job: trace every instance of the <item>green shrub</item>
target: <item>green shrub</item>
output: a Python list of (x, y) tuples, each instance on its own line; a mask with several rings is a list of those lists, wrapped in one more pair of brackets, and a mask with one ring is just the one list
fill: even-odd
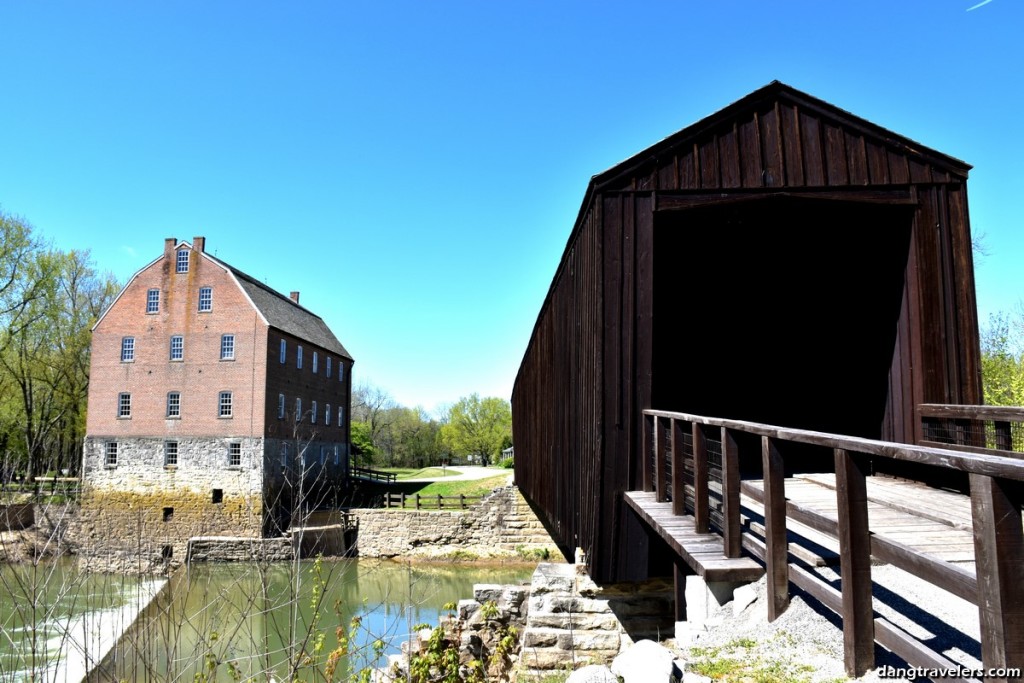
[(509, 458), (504, 458), (499, 461), (498, 466), (502, 468), (508, 469), (512, 469), (514, 466), (514, 457), (507, 457)]

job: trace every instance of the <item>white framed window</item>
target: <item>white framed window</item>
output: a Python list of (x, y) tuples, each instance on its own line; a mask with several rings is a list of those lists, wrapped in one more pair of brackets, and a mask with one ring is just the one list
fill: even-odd
[(228, 467), (241, 467), (241, 442), (230, 442), (228, 450)]
[(332, 372), (332, 359), (329, 355), (326, 358), (326, 366), (325, 370), (326, 378), (331, 378)]
[(122, 337), (121, 354), (121, 362), (134, 362), (135, 345), (135, 341), (134, 337)]
[(338, 378), (339, 382), (344, 381), (344, 370), (345, 366), (343, 361), (339, 360), (338, 367)]
[(282, 442), (280, 448), (280, 463), (282, 467), (286, 467), (288, 463), (288, 452), (289, 450), (287, 442)]
[(188, 273), (189, 267), (190, 251), (184, 248), (177, 251), (176, 262), (176, 273)]
[(152, 288), (147, 291), (146, 310), (146, 314), (154, 314), (159, 312), (160, 289)]
[(281, 364), (286, 364), (286, 351), (287, 343), (285, 339), (280, 339), (280, 354), (279, 359)]
[(285, 416), (285, 396), (282, 392), (278, 397), (278, 419), (283, 419)]
[(198, 312), (208, 312), (212, 311), (212, 287), (205, 286), (200, 288), (199, 292), (198, 307)]
[(131, 394), (127, 392), (123, 392), (118, 394), (118, 412), (117, 414), (119, 418), (131, 418)]
[(338, 409), (338, 413), (337, 426), (342, 428), (344, 425), (344, 407), (339, 405)]
[(234, 360), (235, 356), (235, 336), (232, 334), (224, 334), (221, 338), (220, 360)]
[(318, 372), (318, 352), (314, 350), (312, 354), (312, 372), (317, 375)]
[(117, 442), (105, 442), (105, 450), (104, 465), (108, 467), (116, 467), (118, 463), (118, 446)]
[(340, 459), (340, 454), (339, 447), (336, 443), (333, 448), (334, 454), (334, 464), (335, 466), (339, 465)]
[(331, 426), (331, 404), (326, 404), (324, 416), (324, 422), (326, 426)]
[(170, 339), (170, 352), (169, 356), (171, 361), (179, 361), (183, 360), (184, 337), (181, 335), (172, 335)]
[(172, 391), (167, 394), (167, 409), (166, 416), (169, 418), (180, 418), (180, 392), (176, 391)]
[(302, 368), (303, 360), (303, 347), (299, 344), (297, 347), (297, 368), (300, 369)]
[(295, 403), (295, 423), (301, 422), (302, 414), (302, 401), (300, 397), (297, 397)]
[(316, 424), (317, 420), (317, 401), (313, 400), (311, 406), (311, 424)]
[(166, 441), (164, 444), (164, 466), (178, 466), (178, 441)]
[(228, 391), (223, 391), (219, 393), (218, 406), (218, 416), (221, 418), (228, 418), (232, 417), (233, 403), (233, 399), (232, 392)]

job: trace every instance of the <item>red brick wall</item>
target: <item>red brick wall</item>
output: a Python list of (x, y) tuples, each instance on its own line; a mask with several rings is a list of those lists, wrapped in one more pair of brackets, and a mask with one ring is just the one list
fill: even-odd
[[(139, 273), (130, 283), (93, 331), (87, 434), (94, 436), (136, 436), (164, 434), (170, 436), (263, 436), (265, 405), (263, 383), (266, 373), (268, 328), (228, 271), (196, 252), (192, 253), (188, 273), (176, 274), (173, 250)], [(181, 419), (166, 419), (167, 392), (181, 392)], [(232, 391), (233, 418), (218, 418), (218, 398), (220, 391)], [(220, 360), (221, 335), (235, 334), (235, 360)], [(184, 336), (184, 361), (170, 361), (170, 336), (180, 334)], [(212, 312), (198, 312), (199, 288), (205, 286), (213, 287)], [(131, 392), (131, 419), (117, 418), (118, 394)], [(135, 362), (121, 362), (122, 337), (135, 337)], [(152, 288), (160, 289), (160, 306), (157, 314), (146, 314), (147, 291)]]

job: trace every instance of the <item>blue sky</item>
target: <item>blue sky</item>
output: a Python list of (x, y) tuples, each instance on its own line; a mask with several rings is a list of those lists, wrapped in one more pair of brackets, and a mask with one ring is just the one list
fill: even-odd
[(1012, 309), (1024, 295), (1024, 136), (1021, 111), (1024, 94), (1024, 2), (995, 0), (967, 12), (978, 0), (920, 0), (840, 2), (398, 2), (249, 2), (5, 2), (0, 5), (0, 209), (23, 217), (61, 249), (91, 249), (94, 261), (123, 281), (160, 252), (163, 238), (206, 236), (209, 251), (283, 292), (301, 290), (303, 304), (323, 316), (356, 359), (356, 376), (384, 387), (402, 403), (433, 408), (473, 392), (508, 397), (534, 322), (591, 176), (776, 78), (974, 166), (969, 182), (970, 219), (991, 253), (976, 265), (980, 316)]

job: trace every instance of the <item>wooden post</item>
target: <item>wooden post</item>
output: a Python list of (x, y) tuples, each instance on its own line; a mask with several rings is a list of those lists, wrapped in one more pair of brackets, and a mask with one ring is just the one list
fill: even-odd
[(844, 646), (844, 662), (847, 675), (860, 678), (867, 670), (874, 668), (874, 630), (870, 552), (870, 539), (866, 485), (867, 462), (861, 455), (852, 455), (846, 450), (836, 448), (834, 452), (842, 585), (842, 615)]
[(416, 492), (415, 497), (415, 509), (418, 510), (420, 509), (420, 494)]
[(773, 621), (785, 611), (789, 604), (788, 581), (788, 554), (786, 520), (786, 504), (784, 488), (784, 473), (783, 460), (775, 440), (767, 436), (762, 436), (762, 456), (764, 476), (764, 509), (766, 552), (765, 558), (766, 562), (768, 597), (768, 621)]
[(465, 496), (465, 494), (460, 494), (460, 509), (466, 509)]
[(671, 454), (672, 462), (672, 515), (685, 515), (686, 511), (685, 504), (685, 455), (683, 451), (683, 422), (673, 419), (671, 423), (672, 435)]
[(740, 477), (738, 455), (738, 448), (734, 433), (723, 426), (721, 430), (722, 464), (723, 529), (724, 552), (727, 558), (737, 558), (741, 556), (740, 496)]
[(439, 510), (444, 508), (443, 499), (442, 495), (438, 493), (437, 498), (437, 509), (440, 509)]
[(706, 441), (702, 425), (694, 421), (692, 426), (694, 467), (694, 524), (696, 533), (709, 533), (709, 505), (708, 478), (709, 474), (708, 467)]
[[(979, 612), (981, 631), (982, 660), (985, 668), (1002, 667), (1024, 668), (1024, 531), (1022, 527), (1021, 509), (1023, 496), (1020, 483), (972, 473), (970, 477)], [(1007, 682), (1010, 678), (990, 677), (986, 681)]]
[(404, 509), (406, 505), (406, 494), (407, 493), (403, 492), (399, 495), (401, 495), (401, 508)]
[(654, 442), (655, 446), (654, 451), (654, 480), (657, 502), (663, 502), (666, 500), (667, 488), (667, 478), (665, 470), (665, 454), (666, 446), (664, 436), (664, 418), (657, 417), (654, 421)]
[(651, 455), (654, 448), (655, 431), (654, 426), (654, 417), (650, 415), (644, 414), (643, 427), (641, 461), (641, 467), (643, 487), (644, 491), (653, 491), (653, 474), (651, 464)]
[(1006, 421), (994, 421), (995, 443), (995, 447), (1000, 450), (1013, 451), (1011, 423)]

